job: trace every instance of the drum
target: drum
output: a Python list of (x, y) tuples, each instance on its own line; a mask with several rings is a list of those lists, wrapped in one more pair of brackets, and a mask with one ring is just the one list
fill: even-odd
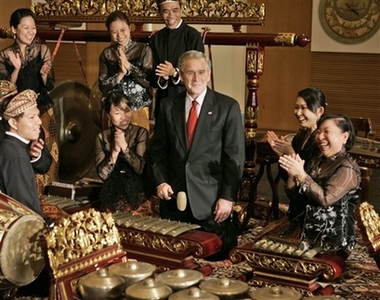
[(41, 236), (44, 232), (46, 226), (43, 218), (28, 208), (12, 198), (0, 192), (0, 290), (4, 290), (12, 288), (26, 285), (34, 281), (40, 273), (44, 267), (45, 263)]

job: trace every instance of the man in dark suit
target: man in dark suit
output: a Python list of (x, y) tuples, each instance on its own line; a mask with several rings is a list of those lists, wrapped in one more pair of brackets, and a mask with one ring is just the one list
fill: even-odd
[[(157, 188), (157, 196), (161, 198), (160, 205), (160, 213), (163, 218), (199, 224), (203, 230), (215, 233), (222, 238), (223, 245), (222, 250), (211, 259), (222, 259), (227, 257), (229, 250), (237, 244), (238, 226), (238, 221), (233, 211), (233, 205), (236, 200), (244, 165), (244, 133), (240, 108), (237, 101), (225, 95), (213, 91), (207, 87), (211, 73), (211, 63), (204, 53), (192, 50), (184, 53), (180, 58), (179, 63), (180, 76), (187, 90), (172, 97), (166, 98), (161, 103), (161, 113), (156, 122), (152, 148), (150, 154), (150, 169), (153, 181)], [(186, 192), (188, 202), (185, 210), (181, 211), (177, 208), (176, 203), (172, 196), (181, 191)], [(196, 110), (197, 119), (193, 139), (189, 138), (188, 133), (193, 130), (187, 127), (193, 118), (191, 110)], [(194, 99), (197, 101), (194, 109), (192, 108)]]

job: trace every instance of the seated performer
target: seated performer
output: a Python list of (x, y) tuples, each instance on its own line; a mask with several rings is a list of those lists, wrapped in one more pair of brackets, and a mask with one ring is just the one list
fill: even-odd
[[(31, 141), (29, 148), (29, 152), (33, 168), (36, 173), (41, 174), (48, 172), (52, 161), (52, 157), (44, 142), (44, 138), (45, 134), (43, 129), (42, 131), (41, 129), (40, 136), (37, 140)], [(1, 80), (0, 83), (0, 121), (2, 118), (2, 112), (5, 110), (6, 106), (13, 95), (17, 94), (17, 89), (15, 85), (9, 81)], [(0, 143), (4, 139), (5, 135), (5, 131), (4, 127), (3, 122), (0, 122)]]
[(113, 212), (118, 211), (132, 212), (147, 200), (147, 196), (145, 192), (145, 184), (143, 178), (145, 167), (145, 157), (148, 137), (148, 133), (146, 129), (131, 123), (132, 113), (131, 103), (123, 93), (116, 91), (111, 91), (103, 100), (103, 108), (108, 115), (111, 123), (111, 127), (98, 134), (95, 145), (96, 165), (96, 169), (99, 176), (104, 182), (99, 197), (101, 204), (101, 209)]
[[(289, 155), (294, 154), (298, 154), (305, 162), (304, 169), (308, 172), (309, 163), (313, 156), (320, 156), (320, 151), (317, 145), (315, 138), (317, 123), (321, 116), (325, 113), (326, 105), (325, 97), (322, 91), (316, 88), (309, 87), (298, 92), (294, 109), (294, 115), (298, 121), (300, 126), (299, 130), (290, 143), (284, 136), (278, 136), (272, 131), (267, 131), (267, 139), (273, 150), (277, 153), (279, 157), (285, 154)], [(294, 203), (290, 200), (289, 208), (287, 212), (288, 216), (291, 221), (290, 230), (294, 229), (297, 225), (297, 216), (305, 210), (305, 206), (301, 203)], [(286, 182), (288, 177), (287, 172), (280, 167), (279, 171), (282, 179)]]
[[(211, 74), (211, 62), (203, 52), (192, 50), (184, 53), (180, 58), (179, 63), (180, 76), (187, 90), (174, 96), (166, 98), (161, 102), (161, 113), (157, 119), (151, 153), (151, 162), (149, 166), (154, 184), (157, 188), (157, 195), (160, 199), (160, 216), (166, 219), (175, 220), (197, 224), (201, 226), (202, 230), (217, 234), (221, 238), (223, 245), (222, 250), (209, 260), (225, 259), (231, 249), (237, 245), (238, 225), (237, 217), (233, 211), (233, 205), (236, 200), (244, 165), (244, 134), (239, 103), (235, 100), (227, 96), (213, 91), (207, 87)], [(172, 196), (181, 191), (186, 192), (188, 201), (186, 209), (182, 211), (177, 208), (176, 202)]]
[(35, 179), (35, 171), (45, 172), (49, 169), (52, 159), (40, 136), (41, 130), (41, 120), (39, 116), (39, 110), (37, 107), (37, 94), (31, 90), (26, 90), (9, 99), (4, 100), (4, 110), (2, 116), (2, 124), (5, 130), (5, 135), (3, 140), (0, 144), (0, 190), (4, 193), (17, 200), (40, 215), (45, 217), (42, 212)]
[(302, 215), (302, 232), (301, 239), (311, 248), (320, 247), (323, 252), (334, 253), (346, 259), (355, 246), (354, 217), (355, 207), (359, 197), (358, 193), (360, 189), (360, 168), (347, 151), (351, 149), (355, 141), (355, 135), (353, 126), (349, 118), (341, 115), (323, 115), (317, 124), (316, 135), (316, 140), (322, 156), (313, 158), (310, 162), (310, 170), (309, 174), (305, 172), (304, 165), (305, 161), (297, 154), (285, 155), (279, 158), (280, 165), (289, 175), (287, 182), (286, 191), (289, 198), (294, 203), (306, 203), (306, 208)]

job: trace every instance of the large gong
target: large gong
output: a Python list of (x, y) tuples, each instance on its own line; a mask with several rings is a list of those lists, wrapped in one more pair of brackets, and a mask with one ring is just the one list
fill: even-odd
[(70, 80), (58, 83), (55, 88), (51, 91), (50, 95), (54, 102), (54, 110), (58, 129), (59, 157), (59, 180), (72, 183), (84, 177), (93, 168), (95, 161), (95, 150), (94, 148), (96, 135), (101, 130), (94, 122), (91, 116), (89, 99), (91, 91), (89, 87), (79, 82)]

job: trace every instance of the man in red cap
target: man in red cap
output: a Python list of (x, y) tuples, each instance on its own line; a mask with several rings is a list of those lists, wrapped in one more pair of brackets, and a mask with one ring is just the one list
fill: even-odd
[(185, 52), (190, 50), (205, 51), (201, 35), (196, 29), (184, 23), (182, 19), (182, 4), (180, 0), (157, 0), (157, 5), (160, 15), (165, 23), (166, 27), (160, 30), (152, 36), (150, 38), (149, 44), (152, 49), (154, 62), (155, 76), (151, 85), (158, 88), (156, 96), (155, 111), (155, 116), (159, 116), (161, 99), (175, 95), (186, 89), (179, 78), (178, 63), (179, 57)]

